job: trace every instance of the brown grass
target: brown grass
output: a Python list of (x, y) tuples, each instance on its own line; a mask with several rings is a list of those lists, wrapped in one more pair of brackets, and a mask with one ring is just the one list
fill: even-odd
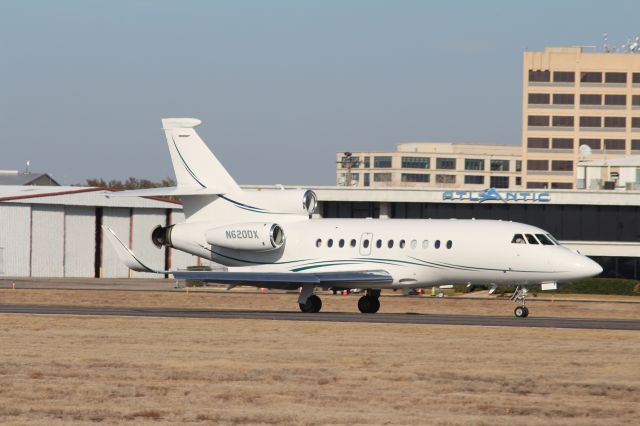
[(5, 314), (0, 315), (0, 423), (41, 425), (101, 423), (106, 424), (180, 424), (188, 422), (206, 424), (315, 424), (566, 425), (640, 424), (640, 340), (637, 332), (582, 330), (490, 328), (377, 324), (333, 324), (278, 321), (52, 316)]
[[(208, 309), (273, 310), (298, 311), (297, 294), (274, 293), (260, 294), (234, 290), (229, 292), (221, 291), (194, 290), (175, 292), (110, 291), (88, 290), (58, 290), (0, 289), (0, 304), (30, 304), (94, 306), (145, 307), (162, 307)], [(473, 300), (456, 298), (406, 297), (397, 294), (381, 297), (381, 312), (455, 314), (512, 316), (515, 304), (508, 299), (498, 298), (491, 300)], [(557, 297), (554, 302), (531, 297), (529, 307), (533, 316), (607, 318), (626, 319), (640, 319), (640, 303), (588, 302), (578, 302), (566, 301), (564, 297)], [(324, 312), (357, 312), (357, 295), (344, 296), (327, 294), (321, 294)], [(615, 300), (639, 301), (637, 297), (619, 297)]]

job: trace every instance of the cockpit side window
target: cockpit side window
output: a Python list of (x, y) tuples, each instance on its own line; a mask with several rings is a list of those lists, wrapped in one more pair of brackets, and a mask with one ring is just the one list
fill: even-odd
[(526, 244), (524, 237), (522, 234), (515, 234), (511, 242), (511, 243), (516, 244)]
[(553, 243), (546, 235), (542, 234), (535, 234), (538, 240), (544, 245), (554, 245)]
[(553, 243), (557, 245), (561, 245), (559, 241), (554, 237), (550, 234), (546, 234), (546, 235)]
[(535, 237), (531, 234), (525, 234), (527, 241), (530, 244), (535, 244), (535, 245), (539, 244)]

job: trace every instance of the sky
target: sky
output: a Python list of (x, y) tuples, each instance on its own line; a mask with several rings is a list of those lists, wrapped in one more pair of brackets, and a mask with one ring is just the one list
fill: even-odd
[(129, 177), (157, 180), (174, 175), (159, 120), (164, 117), (196, 117), (203, 121), (197, 132), (240, 184), (268, 184), (335, 185), (335, 152), (366, 150), (393, 151), (398, 143), (427, 141), (520, 144), (523, 51), (553, 46), (581, 45), (602, 47), (605, 31), (614, 47), (639, 34), (638, 16), (640, 5), (633, 1), (378, 1), (374, 0), (166, 1), (158, 0), (64, 1), (1, 0), (0, 13), (0, 169), (23, 169), (28, 159), (33, 171), (48, 172), (62, 184), (79, 184), (89, 178), (122, 179)]

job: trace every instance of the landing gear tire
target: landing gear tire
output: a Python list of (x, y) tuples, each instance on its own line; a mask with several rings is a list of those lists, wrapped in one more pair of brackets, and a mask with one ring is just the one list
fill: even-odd
[(377, 312), (380, 307), (380, 302), (378, 298), (373, 296), (364, 296), (359, 299), (358, 304), (358, 308), (361, 313), (368, 313), (372, 314)]
[(316, 313), (320, 311), (322, 306), (321, 298), (315, 295), (311, 295), (305, 303), (299, 303), (300, 311), (307, 313)]
[(519, 306), (515, 308), (514, 313), (516, 317), (521, 318), (525, 318), (528, 316), (529, 312), (528, 308), (525, 306)]

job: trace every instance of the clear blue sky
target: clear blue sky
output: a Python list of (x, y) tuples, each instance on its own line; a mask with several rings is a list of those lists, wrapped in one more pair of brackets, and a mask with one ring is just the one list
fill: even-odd
[(640, 4), (633, 1), (440, 1), (156, 1), (12, 1), (0, 1), (0, 147), (0, 169), (22, 169), (26, 160), (31, 160), (33, 170), (50, 172), (63, 183), (79, 183), (90, 177), (159, 179), (173, 174), (159, 120), (168, 116), (192, 116), (202, 119), (201, 136), (240, 183), (255, 184), (285, 183), (315, 185), (335, 183), (334, 152), (348, 150), (393, 150), (397, 143), (415, 141), (451, 141), (489, 143), (520, 143), (521, 63), (524, 49), (539, 50), (549, 45), (602, 45), (602, 34), (607, 31), (611, 44), (618, 45), (639, 33)]

